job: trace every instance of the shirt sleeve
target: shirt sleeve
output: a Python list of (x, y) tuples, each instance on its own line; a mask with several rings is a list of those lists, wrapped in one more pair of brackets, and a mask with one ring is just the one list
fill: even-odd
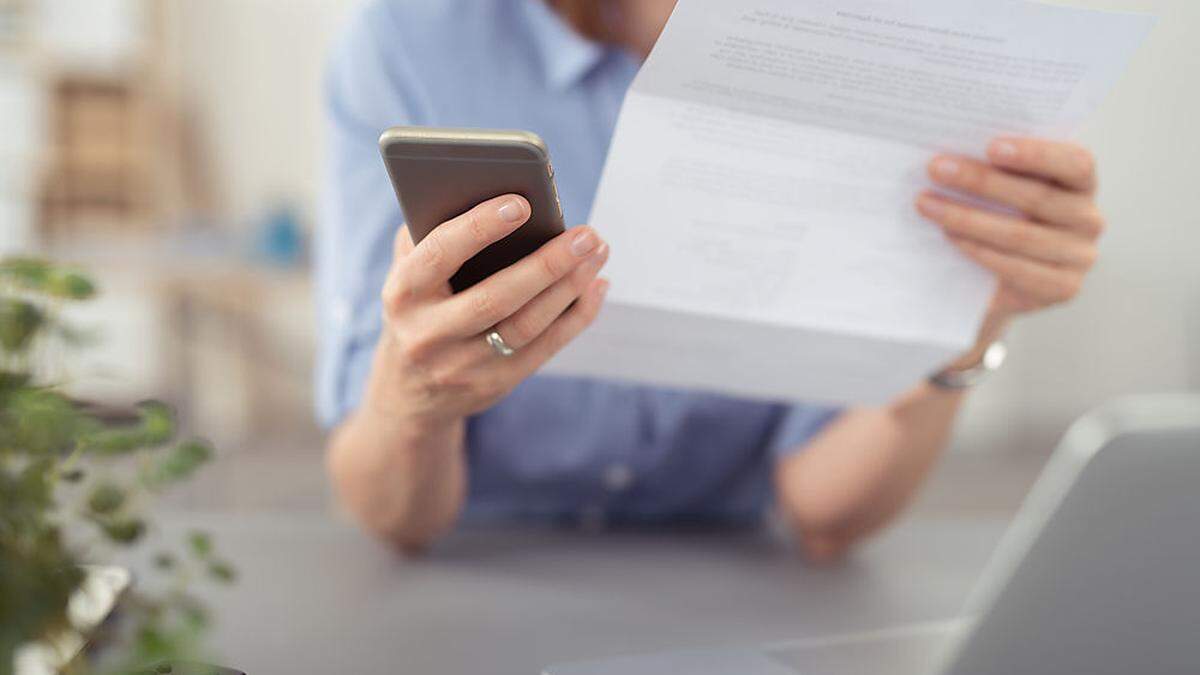
[(778, 461), (802, 451), (805, 445), (841, 414), (842, 409), (836, 407), (809, 405), (797, 405), (786, 409), (769, 445), (770, 455)]
[(325, 82), (327, 154), (321, 213), (315, 242), (317, 322), (316, 332), (318, 336), (315, 397), (318, 421), (327, 429), (338, 425), (360, 402), (376, 344), (382, 326), (379, 293), (391, 261), (392, 241), (403, 220), (376, 146), (382, 130), (397, 124), (420, 124), (419, 87), (400, 45), (404, 42), (396, 19), (383, 2), (370, 2), (357, 11), (347, 25), (333, 51)]

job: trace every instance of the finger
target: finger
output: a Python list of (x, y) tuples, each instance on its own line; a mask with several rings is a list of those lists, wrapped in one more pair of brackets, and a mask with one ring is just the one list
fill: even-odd
[(531, 212), (528, 202), (518, 195), (506, 195), (482, 203), (469, 211), (438, 226), (415, 247), (412, 253), (400, 262), (401, 275), (408, 286), (418, 291), (439, 289), (469, 260), (484, 249), (512, 233), (529, 219)]
[(991, 249), (968, 240), (957, 238), (950, 239), (966, 255), (994, 273), (1002, 284), (1034, 300), (1037, 304), (1046, 305), (1064, 302), (1076, 296), (1082, 288), (1083, 278), (1082, 272), (1047, 265)]
[(385, 310), (393, 312), (408, 296), (401, 273), (401, 261), (405, 260), (411, 253), (414, 247), (409, 229), (406, 224), (397, 231), (393, 241), (393, 261), (388, 271), (382, 291), (382, 296)]
[(1018, 218), (994, 213), (967, 205), (927, 192), (918, 197), (918, 209), (923, 215), (941, 226), (948, 235), (966, 238), (1004, 252), (1050, 264), (1088, 269), (1096, 262), (1097, 250), (1093, 242), (1076, 235)]
[[(517, 351), (523, 350), (540, 336), (586, 292), (609, 258), (609, 247), (604, 243), (590, 258), (567, 277), (559, 281), (494, 328), (508, 346)], [(498, 357), (496, 351), (483, 336), (473, 336), (467, 340), (471, 348), (462, 354), (459, 363), (464, 367), (490, 362)]]
[(1087, 149), (1072, 143), (1059, 142), (1041, 139), (1012, 137), (1001, 137), (993, 141), (988, 147), (988, 157), (995, 165), (1008, 170), (1052, 180), (1069, 189), (1090, 194), (1095, 191), (1097, 184), (1095, 157)]
[(942, 155), (930, 162), (929, 175), (937, 184), (1016, 209), (1037, 221), (1074, 230), (1092, 237), (1098, 237), (1105, 224), (1098, 208), (1089, 196), (1070, 191), (1043, 180), (1016, 175), (975, 160)]
[(393, 259), (396, 261), (406, 258), (411, 253), (415, 247), (412, 239), (411, 232), (405, 223), (397, 232), (394, 238), (393, 245)]
[(448, 300), (442, 310), (441, 328), (450, 336), (468, 337), (487, 331), (515, 313), (544, 291), (571, 273), (589, 258), (604, 243), (592, 228), (583, 226), (571, 230), (560, 235), (529, 256)]
[(575, 303), (575, 304), (557, 319), (533, 342), (510, 358), (501, 360), (501, 365), (511, 367), (519, 378), (523, 379), (531, 375), (593, 323), (599, 312), (609, 287), (609, 281), (602, 279), (595, 279)]
[[(477, 346), (470, 349), (454, 348), (451, 352), (443, 355), (438, 377), (441, 381), (472, 390), (482, 399), (494, 400), (500, 398), (537, 371), (548, 360), (576, 337), (594, 321), (602, 305), (609, 286), (606, 280), (593, 278), (566, 311), (553, 320), (546, 329), (530, 343), (509, 357), (501, 357), (479, 336), (470, 342)], [(481, 349), (486, 350), (481, 358)]]
[[(587, 261), (539, 295), (507, 319), (500, 323), (495, 329), (510, 347), (517, 350), (523, 350), (545, 332), (591, 285), (608, 259), (609, 250), (607, 245), (601, 245)], [(485, 345), (490, 352), (490, 346)]]

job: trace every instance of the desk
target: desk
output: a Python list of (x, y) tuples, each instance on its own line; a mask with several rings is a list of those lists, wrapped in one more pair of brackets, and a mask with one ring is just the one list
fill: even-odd
[(329, 516), (187, 516), (164, 517), (161, 530), (170, 541), (192, 526), (211, 531), (221, 552), (237, 564), (241, 578), (234, 589), (206, 592), (217, 619), (211, 643), (225, 661), (254, 675), (405, 673), (428, 675), (448, 674), (535, 675), (550, 663), (665, 650), (750, 645), (954, 617), (1003, 530), (1003, 521), (973, 519), (924, 519), (907, 522), (871, 543), (845, 565), (832, 569), (807, 568), (786, 544), (766, 533), (587, 533), (564, 530), (484, 530), (459, 532), (443, 542), (426, 558), (405, 559)]

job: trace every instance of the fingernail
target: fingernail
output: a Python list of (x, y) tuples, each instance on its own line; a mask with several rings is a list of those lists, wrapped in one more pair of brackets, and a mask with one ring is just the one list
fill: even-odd
[(947, 211), (946, 205), (936, 198), (928, 195), (922, 195), (918, 201), (918, 206), (920, 210), (928, 216), (935, 218), (939, 218), (945, 215)]
[(606, 262), (609, 250), (609, 247), (607, 243), (602, 243), (592, 254), (588, 261), (589, 264), (598, 267), (602, 265)]
[(498, 208), (498, 215), (505, 221), (511, 223), (521, 222), (525, 217), (524, 210), (519, 201), (515, 199), (510, 199)]
[(943, 178), (952, 178), (961, 172), (961, 164), (955, 160), (947, 158), (942, 158), (934, 161), (933, 169), (935, 174)]
[(598, 247), (600, 242), (598, 237), (590, 230), (585, 230), (575, 236), (571, 243), (570, 248), (572, 254), (581, 258), (586, 256)]
[(1016, 144), (1010, 141), (1002, 140), (993, 143), (990, 150), (992, 155), (997, 158), (1006, 160), (1015, 158), (1019, 155), (1019, 150)]

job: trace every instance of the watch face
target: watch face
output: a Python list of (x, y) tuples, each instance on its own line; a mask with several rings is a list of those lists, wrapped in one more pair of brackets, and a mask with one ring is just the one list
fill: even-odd
[(956, 390), (969, 388), (977, 385), (1002, 366), (1007, 356), (1007, 346), (1001, 342), (994, 342), (986, 349), (980, 362), (975, 366), (961, 370), (947, 369), (933, 375), (929, 380), (932, 384), (941, 388)]

